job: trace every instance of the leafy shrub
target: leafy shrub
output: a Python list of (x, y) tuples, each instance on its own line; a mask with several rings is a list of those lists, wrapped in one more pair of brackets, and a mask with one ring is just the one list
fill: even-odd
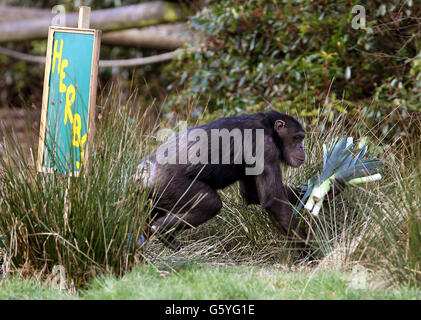
[[(420, 38), (418, 17), (421, 13), (421, 5), (414, 1), (311, 1), (289, 0), (278, 1), (266, 0), (224, 0), (215, 2), (208, 1), (209, 6), (191, 19), (191, 28), (199, 33), (199, 42), (176, 62), (178, 81), (169, 87), (178, 87), (178, 94), (170, 99), (169, 107), (175, 109), (186, 104), (185, 100), (196, 100), (199, 108), (229, 114), (246, 111), (250, 112), (262, 110), (269, 104), (275, 108), (305, 117), (316, 118), (321, 104), (332, 120), (335, 112), (359, 113), (377, 121), (397, 107), (396, 115), (391, 116), (390, 121), (405, 115), (408, 111), (421, 110), (419, 95), (421, 73), (419, 55), (419, 44)], [(359, 3), (366, 8), (366, 29), (353, 29), (351, 21), (356, 16), (351, 9)], [(382, 130), (389, 130), (387, 122)]]

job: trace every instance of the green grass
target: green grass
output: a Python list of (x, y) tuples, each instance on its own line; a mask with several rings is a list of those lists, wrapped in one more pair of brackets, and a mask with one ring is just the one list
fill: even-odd
[(144, 266), (136, 269), (119, 279), (112, 276), (98, 277), (84, 290), (79, 290), (75, 295), (70, 295), (56, 289), (48, 288), (44, 285), (37, 284), (32, 280), (21, 280), (13, 278), (4, 283), (0, 288), (0, 299), (150, 299), (287, 299), (421, 299), (421, 291), (404, 287), (397, 287), (390, 289), (376, 289), (372, 274), (362, 272), (358, 273), (335, 271), (313, 271), (305, 270), (291, 271), (279, 266), (265, 267), (200, 265), (187, 264), (175, 271), (159, 270), (151, 266)]
[(56, 300), (73, 299), (78, 298), (56, 289), (47, 287), (46, 285), (42, 285), (38, 283), (33, 279), (29, 279), (23, 280), (17, 277), (15, 277), (1, 283), (0, 288), (0, 300)]

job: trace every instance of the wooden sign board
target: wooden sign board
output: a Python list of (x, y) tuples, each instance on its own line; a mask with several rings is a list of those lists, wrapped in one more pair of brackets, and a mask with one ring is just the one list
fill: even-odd
[(101, 31), (100, 30), (72, 28), (49, 27), (44, 82), (37, 166), (38, 171), (49, 172), (67, 173), (78, 176), (83, 165), (87, 164), (89, 149), (94, 133), (94, 125), (98, 67)]

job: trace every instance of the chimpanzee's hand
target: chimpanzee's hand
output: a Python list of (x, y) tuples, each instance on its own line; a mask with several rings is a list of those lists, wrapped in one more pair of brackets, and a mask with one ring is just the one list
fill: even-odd
[(346, 182), (341, 178), (336, 177), (331, 185), (331, 190), (328, 192), (327, 197), (329, 201), (332, 200), (334, 195), (336, 196), (340, 194), (344, 190), (346, 186)]

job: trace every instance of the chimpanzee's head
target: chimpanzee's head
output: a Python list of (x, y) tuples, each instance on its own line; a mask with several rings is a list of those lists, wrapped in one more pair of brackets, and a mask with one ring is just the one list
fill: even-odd
[(295, 118), (288, 115), (282, 114), (282, 118), (275, 121), (274, 128), (278, 135), (280, 139), (281, 155), (281, 161), (290, 166), (296, 168), (302, 165), (305, 161), (306, 155), (303, 148), (303, 140), (305, 137), (305, 131), (300, 123)]

